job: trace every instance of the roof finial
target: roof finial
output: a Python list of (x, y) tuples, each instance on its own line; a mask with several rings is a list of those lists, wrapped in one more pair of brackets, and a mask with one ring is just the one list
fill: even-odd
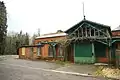
[(84, 20), (86, 20), (85, 15), (84, 16)]
[(84, 7), (84, 1), (83, 4), (83, 14), (84, 20), (86, 20), (85, 16)]

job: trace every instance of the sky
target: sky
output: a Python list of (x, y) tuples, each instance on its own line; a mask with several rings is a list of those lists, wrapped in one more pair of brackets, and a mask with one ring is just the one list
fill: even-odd
[(84, 13), (86, 17), (86, 19), (92, 21), (100, 23), (111, 26), (111, 29), (113, 29), (119, 26), (120, 24), (120, 0), (3, 0), (5, 3), (8, 15), (8, 23), (7, 21), (8, 27), (8, 31), (12, 31), (19, 32), (21, 29), (23, 32), (27, 32), (32, 35), (32, 34), (37, 33), (38, 29), (40, 29), (40, 33), (43, 34), (55, 32), (58, 30), (62, 30), (64, 31), (68, 29), (74, 25), (82, 20), (83, 20), (83, 4), (82, 4), (84, 1)]

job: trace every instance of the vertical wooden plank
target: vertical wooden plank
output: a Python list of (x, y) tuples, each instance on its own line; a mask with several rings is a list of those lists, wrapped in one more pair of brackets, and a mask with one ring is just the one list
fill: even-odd
[(100, 31), (98, 31), (98, 35), (96, 36), (100, 37)]
[(89, 28), (89, 33), (91, 38), (91, 28)]
[(96, 59), (95, 56), (95, 52), (94, 43), (92, 41), (92, 55), (93, 63), (94, 63)]
[(87, 27), (85, 27), (85, 32), (86, 38), (88, 36), (87, 31)]
[(22, 48), (22, 55), (25, 55), (25, 48)]
[(83, 36), (83, 28), (81, 26), (82, 38)]

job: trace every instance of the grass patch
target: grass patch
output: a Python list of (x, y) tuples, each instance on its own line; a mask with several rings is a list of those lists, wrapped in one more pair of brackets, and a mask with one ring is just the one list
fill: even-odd
[(58, 60), (54, 62), (57, 64), (61, 64), (59, 65), (65, 66), (70, 65), (70, 62), (68, 61), (63, 62), (65, 61), (60, 61)]

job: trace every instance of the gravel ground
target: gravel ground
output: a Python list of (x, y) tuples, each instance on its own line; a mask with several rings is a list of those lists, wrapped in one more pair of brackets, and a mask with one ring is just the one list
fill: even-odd
[[(50, 63), (42, 61), (33, 61), (23, 60), (17, 59), (13, 59), (13, 57), (11, 58), (5, 59), (1, 61), (0, 62), (0, 80), (107, 80), (103, 78), (98, 78), (86, 77), (71, 75), (59, 73), (52, 72), (48, 71), (50, 72), (47, 71), (34, 69), (35, 68), (52, 69), (55, 69), (60, 67), (62, 66), (52, 63)], [(29, 68), (26, 66), (32, 67), (33, 67), (33, 69)], [(20, 65), (18, 66), (12, 66), (14, 65)], [(27, 67), (21, 67), (21, 66), (25, 66)], [(10, 65), (11, 64), (13, 65)]]

